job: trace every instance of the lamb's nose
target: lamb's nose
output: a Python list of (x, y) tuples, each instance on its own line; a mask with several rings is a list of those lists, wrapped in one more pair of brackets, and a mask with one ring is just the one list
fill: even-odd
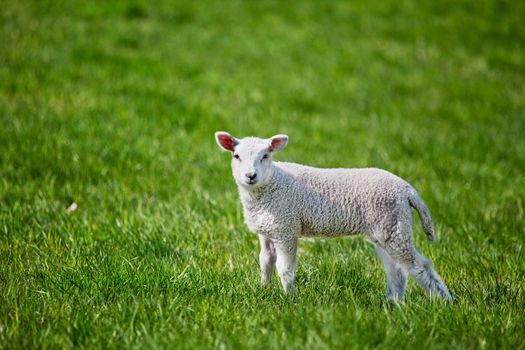
[(258, 175), (254, 172), (248, 172), (250, 173), (246, 173), (245, 176), (251, 180), (256, 179), (254, 178)]

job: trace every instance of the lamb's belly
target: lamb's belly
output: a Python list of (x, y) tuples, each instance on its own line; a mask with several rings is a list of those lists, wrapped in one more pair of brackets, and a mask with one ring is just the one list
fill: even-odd
[(343, 221), (336, 223), (332, 222), (328, 223), (321, 220), (317, 220), (319, 221), (304, 222), (302, 226), (301, 236), (308, 237), (320, 236), (333, 237), (352, 235), (356, 234), (363, 231), (357, 227), (356, 227), (347, 221)]
[(345, 201), (327, 200), (316, 204), (315, 208), (309, 208), (309, 210), (304, 210), (301, 214), (301, 218), (302, 236), (333, 236), (333, 237), (350, 235), (362, 232), (366, 229), (364, 221), (360, 212), (352, 209), (361, 207), (356, 202), (356, 197)]

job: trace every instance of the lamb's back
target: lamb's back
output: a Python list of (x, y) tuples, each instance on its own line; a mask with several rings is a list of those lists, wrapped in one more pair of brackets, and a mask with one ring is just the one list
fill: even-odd
[(297, 182), (329, 197), (335, 200), (341, 199), (340, 196), (351, 195), (357, 196), (364, 195), (386, 195), (400, 191), (404, 191), (410, 185), (405, 181), (399, 177), (385, 170), (377, 168), (318, 168), (294, 163), (282, 162), (274, 162), (275, 165), (293, 177)]

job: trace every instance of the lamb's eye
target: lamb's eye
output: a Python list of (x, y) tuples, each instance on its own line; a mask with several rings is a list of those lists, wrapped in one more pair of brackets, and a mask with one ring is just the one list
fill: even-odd
[(240, 160), (240, 158), (238, 154), (234, 154), (234, 156), (233, 157), (238, 160)]
[(268, 159), (268, 154), (264, 154), (266, 155), (263, 155), (262, 160)]

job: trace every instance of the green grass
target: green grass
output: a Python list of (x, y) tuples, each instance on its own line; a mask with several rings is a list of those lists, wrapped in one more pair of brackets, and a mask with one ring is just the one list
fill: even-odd
[[(524, 205), (525, 191), (525, 5), (518, 1), (408, 1), (348, 2), (208, 1), (204, 2), (44, 1), (2, 1), (0, 21), (0, 348), (312, 348), (405, 348), (438, 349), (459, 348), (524, 349), (525, 307)], [(289, 134), (289, 146), (275, 158), (324, 167), (382, 167), (412, 182), (430, 209), (438, 232), (438, 243), (428, 245), (418, 224), (414, 236), (417, 247), (430, 258), (449, 286), (456, 302), (450, 306), (430, 302), (419, 287), (410, 281), (405, 304), (393, 307), (384, 302), (385, 277), (371, 246), (361, 238), (304, 241), (300, 242), (296, 305), (283, 296), (275, 279), (267, 289), (258, 286), (258, 239), (243, 226), (241, 209), (229, 167), (229, 156), (219, 151), (212, 137), (215, 130), (226, 130), (237, 136)], [(69, 215), (64, 209), (74, 200), (79, 208)]]

